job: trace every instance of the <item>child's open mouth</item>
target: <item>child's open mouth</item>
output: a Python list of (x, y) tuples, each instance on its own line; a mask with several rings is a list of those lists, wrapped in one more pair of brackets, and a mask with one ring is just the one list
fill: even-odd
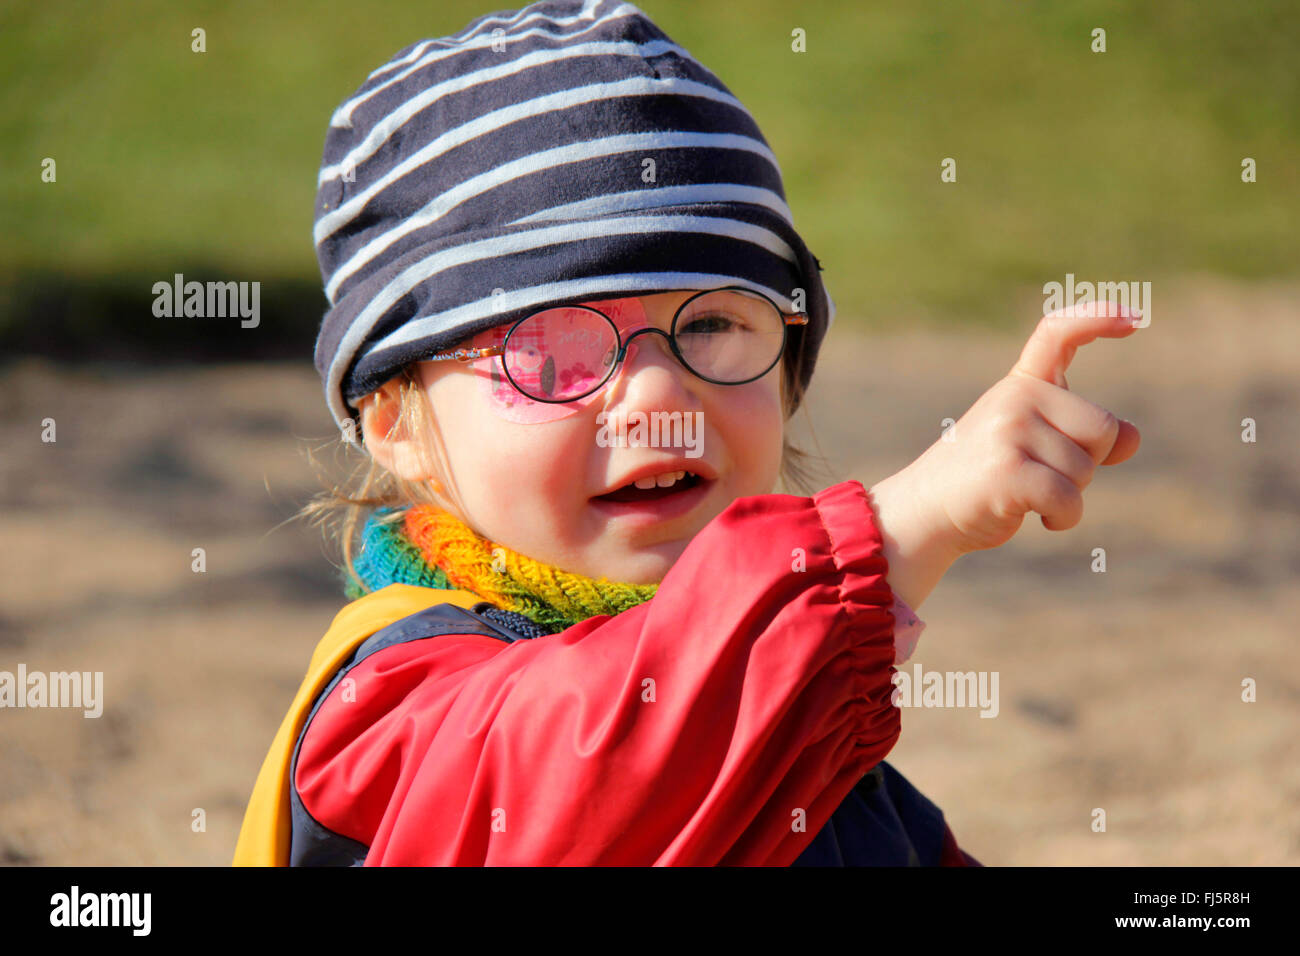
[(654, 522), (679, 517), (692, 511), (707, 495), (715, 481), (690, 472), (669, 472), (650, 479), (642, 479), (638, 488), (635, 483), (591, 499), (592, 506), (608, 517)]
[(654, 500), (668, 497), (696, 487), (702, 480), (699, 476), (688, 472), (678, 472), (675, 480), (666, 485), (657, 482), (651, 487), (639, 487), (635, 484), (629, 484), (609, 494), (598, 496), (597, 500), (615, 502), (634, 502)]

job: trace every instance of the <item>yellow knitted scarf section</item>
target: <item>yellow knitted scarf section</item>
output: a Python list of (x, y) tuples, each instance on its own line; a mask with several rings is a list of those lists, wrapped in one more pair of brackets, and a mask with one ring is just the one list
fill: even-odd
[(450, 513), (431, 505), (418, 505), (407, 509), (401, 523), (401, 537), (416, 549), (429, 571), (442, 570), (450, 587), (470, 591), (495, 606), (524, 615), (536, 623), (559, 630), (596, 615), (614, 615), (651, 599), (657, 591), (658, 584), (640, 585), (586, 577), (538, 561), (482, 537)]

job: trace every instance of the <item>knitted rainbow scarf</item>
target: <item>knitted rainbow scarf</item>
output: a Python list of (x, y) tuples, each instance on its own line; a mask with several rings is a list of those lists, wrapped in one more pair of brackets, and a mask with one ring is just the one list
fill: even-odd
[(544, 564), (483, 538), (451, 514), (431, 505), (418, 505), (402, 510), (380, 508), (368, 518), (363, 532), (361, 553), (352, 561), (360, 581), (349, 579), (345, 592), (351, 600), (394, 583), (470, 591), (500, 609), (520, 614), (553, 634), (595, 615), (613, 615), (651, 599), (657, 590), (658, 584), (637, 585), (587, 577)]

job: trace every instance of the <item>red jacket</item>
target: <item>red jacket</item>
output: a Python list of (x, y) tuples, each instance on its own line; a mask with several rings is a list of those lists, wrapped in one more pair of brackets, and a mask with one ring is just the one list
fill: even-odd
[[(650, 601), (613, 617), (594, 617), (557, 634), (516, 642), (470, 632), (375, 644), (322, 694), (299, 740), (292, 776), (295, 810), (322, 832), (354, 843), (365, 865), (790, 865), (830, 831), (831, 818), (881, 764), (900, 734), (900, 710), (892, 705), (893, 617), (880, 536), (862, 484), (847, 480), (810, 497), (771, 494), (738, 499), (694, 537)], [(926, 807), (931, 863), (975, 863), (958, 848), (939, 811), (917, 794)], [(906, 822), (926, 815), (899, 810)]]

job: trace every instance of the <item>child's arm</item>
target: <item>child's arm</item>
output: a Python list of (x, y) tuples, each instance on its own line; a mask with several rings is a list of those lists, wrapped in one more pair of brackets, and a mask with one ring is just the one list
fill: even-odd
[(789, 864), (799, 855), (862, 776), (888, 754), (900, 733), (900, 714), (891, 702), (894, 649), (887, 567), (864, 487), (846, 481), (810, 497), (766, 495), (737, 499), (692, 540), (651, 601), (613, 617), (594, 618), (556, 635), (509, 644), (478, 636), (445, 635), (400, 644), (375, 653), (350, 670), (351, 695), (337, 688), (321, 703), (302, 740), (294, 782), (307, 809), (323, 825), (368, 847), (367, 864)]
[(872, 487), (871, 494), (889, 566), (891, 587), (911, 608), (918, 608), (957, 557), (970, 551), (999, 547), (1013, 536), (1030, 510), (1041, 514), (1044, 526), (1055, 531), (1074, 527), (1082, 517), (1082, 493), (1098, 464), (1117, 464), (1133, 456), (1140, 439), (1136, 427), (1067, 390), (1064, 374), (1077, 349), (1099, 337), (1122, 337), (1134, 331), (1122, 312), (1101, 302), (1050, 314), (1040, 322), (1010, 374), (987, 391), (952, 428), (950, 440), (940, 439), (906, 468)]

